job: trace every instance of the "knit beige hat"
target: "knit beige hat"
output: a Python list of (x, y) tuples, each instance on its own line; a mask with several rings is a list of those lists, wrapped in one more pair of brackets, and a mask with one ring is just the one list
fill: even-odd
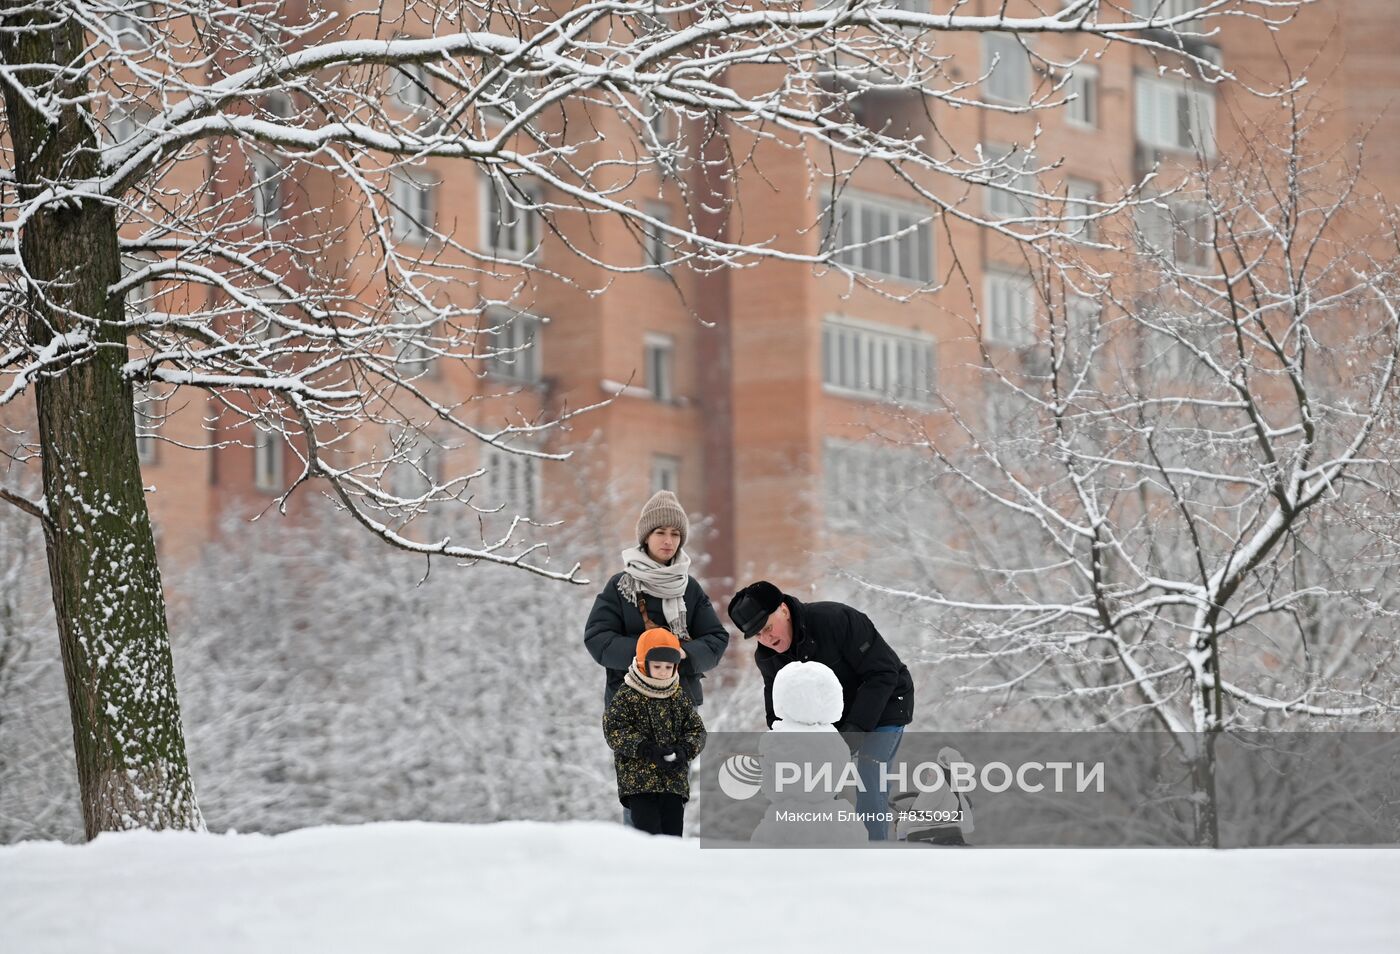
[(643, 507), (637, 526), (638, 542), (643, 545), (650, 534), (658, 528), (667, 527), (679, 528), (681, 535), (681, 546), (684, 547), (688, 534), (688, 518), (674, 492), (663, 490), (654, 494)]

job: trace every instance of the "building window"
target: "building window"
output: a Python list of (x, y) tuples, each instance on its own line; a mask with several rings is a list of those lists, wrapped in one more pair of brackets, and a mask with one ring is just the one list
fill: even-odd
[[(668, 233), (646, 224), (645, 228), (645, 251), (647, 265), (664, 270), (671, 259), (671, 249), (668, 243), (670, 239)], [(646, 207), (646, 213), (652, 218), (668, 226), (671, 222), (671, 215), (669, 207), (661, 204), (649, 203)]]
[(679, 479), (680, 461), (677, 457), (657, 454), (652, 456), (651, 477), (651, 493), (664, 490), (679, 494)]
[(931, 214), (925, 210), (867, 196), (846, 192), (839, 196), (823, 217), (825, 230), (824, 247), (832, 254), (833, 260), (855, 270), (924, 284), (931, 281), (934, 265), (932, 234), (930, 226)]
[[(1153, 19), (1159, 21), (1169, 20), (1189, 14), (1200, 8), (1206, 0), (1133, 0), (1133, 14), (1143, 20)], [(1194, 34), (1203, 32), (1208, 28), (1200, 18), (1171, 28), (1175, 32), (1183, 34)]]
[(1098, 302), (1086, 296), (1071, 293), (1065, 303), (1066, 308), (1063, 351), (1069, 359), (1077, 365), (1082, 364), (1089, 356), (1097, 335), (1102, 308)]
[(1073, 66), (1064, 90), (1071, 98), (1066, 107), (1066, 117), (1068, 122), (1081, 127), (1094, 128), (1098, 127), (1098, 101), (1099, 79), (1098, 70), (1091, 66), (1080, 64)]
[[(1162, 330), (1142, 328), (1142, 366), (1152, 372), (1159, 381), (1171, 384), (1180, 384), (1189, 379), (1196, 365), (1197, 357), (1188, 343), (1191, 339), (1190, 334), (1183, 340)], [(1182, 323), (1173, 315), (1153, 316), (1156, 320), (1176, 327)]]
[(395, 364), (396, 376), (402, 380), (436, 379), (438, 366), (433, 336), (432, 315), (420, 310), (400, 317), (399, 346)]
[(112, 0), (113, 11), (106, 13), (104, 17), (107, 28), (116, 39), (118, 47), (122, 49), (144, 49), (150, 47), (152, 38), (151, 27), (147, 20), (150, 14), (149, 4), (138, 0)]
[(388, 490), (393, 496), (409, 503), (397, 505), (401, 508), (402, 526), (413, 525), (426, 537), (436, 536), (435, 518), (442, 513), (433, 506), (435, 496), (443, 481), (440, 450), (424, 435), (418, 432), (409, 439), (407, 434), (395, 443)]
[(1031, 91), (1031, 72), (1029, 55), (1017, 36), (1002, 33), (985, 33), (983, 40), (983, 71), (989, 74), (985, 82), (984, 92), (988, 98), (1010, 104), (1024, 106), (1029, 104)]
[(435, 188), (432, 183), (400, 172), (392, 177), (391, 189), (393, 237), (397, 240), (423, 245), (431, 237), (435, 222)]
[(409, 336), (400, 347), (395, 364), (397, 378), (403, 381), (411, 381), (421, 379), (434, 380), (438, 377), (436, 355), (426, 333), (421, 336)]
[(488, 326), (482, 331), (491, 337), (487, 345), (492, 351), (485, 364), (487, 372), (497, 377), (528, 384), (536, 384), (541, 380), (542, 372), (540, 337), (543, 321), (534, 315), (502, 309), (489, 309), (486, 316)]
[(674, 341), (669, 337), (647, 333), (644, 344), (645, 350), (644, 356), (646, 385), (656, 400), (666, 402), (674, 400)]
[(1029, 347), (1035, 343), (1033, 287), (1030, 278), (1026, 275), (1000, 271), (988, 271), (985, 280), (985, 293), (982, 305), (983, 335), (985, 343), (1017, 348)]
[(647, 127), (654, 144), (664, 147), (674, 147), (680, 135), (680, 116), (674, 107), (652, 100), (648, 100), (642, 105), (647, 109), (646, 116)]
[(148, 124), (152, 114), (147, 110), (137, 107), (130, 107), (120, 104), (113, 104), (109, 110), (102, 130), (104, 145), (122, 146), (134, 139), (144, 126)]
[(1148, 148), (1175, 151), (1198, 151), (1207, 158), (1215, 155), (1215, 98), (1211, 90), (1175, 80), (1139, 75), (1135, 87), (1135, 129), (1139, 144)]
[(489, 444), (483, 449), (482, 462), (486, 499), (483, 506), (503, 506), (501, 515), (507, 522), (512, 515), (532, 519), (539, 514), (539, 462), (537, 458), (523, 455)]
[[(149, 276), (128, 287), (124, 296), (125, 309), (128, 318), (150, 315), (154, 310), (156, 291), (153, 280)], [(135, 255), (128, 254), (121, 257), (121, 270), (122, 280), (126, 281), (135, 273), (145, 271), (157, 263), (158, 259), (143, 254)]]
[(150, 384), (142, 382), (135, 385), (133, 389), (133, 408), (135, 420), (136, 446), (139, 463), (154, 464), (157, 459), (158, 432), (164, 416), (164, 409)]
[(831, 317), (824, 321), (822, 344), (823, 383), (828, 390), (847, 392), (884, 399), (925, 400), (932, 390), (935, 364), (933, 338), (923, 334), (853, 322), (848, 319)]
[(1036, 209), (1034, 194), (1038, 191), (1036, 176), (1037, 160), (1034, 154), (1002, 145), (989, 145), (982, 148), (983, 158), (991, 167), (988, 172), (987, 211), (991, 217), (1001, 219), (1023, 217), (1033, 215)]
[(514, 180), (503, 182), (491, 176), (484, 180), (485, 197), (483, 204), (483, 247), (492, 254), (503, 258), (524, 259), (533, 255), (539, 245), (540, 235), (537, 188)]
[(283, 463), (280, 433), (255, 421), (254, 425), (254, 485), (256, 489), (266, 492), (277, 492), (283, 488)]
[(479, 100), (481, 113), (494, 122), (504, 122), (514, 119), (527, 111), (534, 102), (537, 85), (531, 77), (521, 74), (512, 74), (508, 68), (503, 68), (491, 79), (483, 83)]
[(1071, 177), (1066, 184), (1066, 197), (1064, 205), (1065, 220), (1062, 231), (1068, 236), (1078, 241), (1093, 242), (1097, 240), (1097, 221), (1089, 217), (1097, 212), (1098, 191), (1097, 184), (1091, 181)]
[(1209, 270), (1215, 263), (1213, 218), (1210, 207), (1202, 203), (1180, 200), (1157, 204), (1144, 204), (1137, 207), (1134, 216), (1140, 244), (1148, 253), (1164, 258), (1169, 265), (1194, 270)]
[(868, 528), (871, 520), (883, 514), (908, 515), (909, 497), (925, 480), (924, 460), (916, 453), (875, 445), (827, 439), (823, 445), (822, 487), (827, 524), (836, 527)]
[(427, 68), (422, 64), (412, 63), (395, 66), (389, 92), (394, 102), (403, 110), (414, 113), (425, 110), (429, 107), (431, 100), (432, 80)]
[(253, 198), (256, 217), (266, 227), (274, 225), (281, 220), (283, 200), (282, 189), (282, 170), (276, 159), (264, 153), (257, 153), (253, 159)]

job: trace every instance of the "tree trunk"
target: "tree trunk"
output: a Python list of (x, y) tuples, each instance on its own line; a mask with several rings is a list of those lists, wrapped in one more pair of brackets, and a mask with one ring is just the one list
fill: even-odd
[[(39, 378), (35, 388), (45, 498), (47, 555), (71, 713), (82, 808), (88, 838), (102, 831), (136, 828), (203, 828), (188, 770), (158, 565), (136, 448), (131, 384), (120, 372), (128, 357), (122, 301), (109, 299), (108, 288), (121, 277), (116, 218), (112, 207), (96, 201), (63, 200), (46, 205), (26, 222), (21, 239), (21, 258), (30, 278), (28, 336), (36, 348), (85, 336), (95, 347), (82, 348), (60, 373)], [(69, 82), (59, 89), (45, 85), (59, 67), (80, 60), (84, 34), (78, 23), (35, 10), (26, 30), (13, 23), (0, 40), (0, 54), (8, 68), (29, 63), (50, 68), (15, 74), (32, 92), (28, 102), (7, 84), (4, 93), (19, 196), (30, 200), (49, 187), (97, 175), (96, 143), (85, 103), (86, 82)], [(53, 108), (53, 93), (61, 93), (64, 105), (54, 118), (34, 109), (31, 102)]]
[(1196, 742), (1197, 748), (1192, 768), (1193, 787), (1195, 796), (1194, 827), (1195, 844), (1200, 847), (1220, 848), (1219, 809), (1216, 776), (1217, 761), (1216, 744), (1219, 732), (1212, 730), (1197, 736)]

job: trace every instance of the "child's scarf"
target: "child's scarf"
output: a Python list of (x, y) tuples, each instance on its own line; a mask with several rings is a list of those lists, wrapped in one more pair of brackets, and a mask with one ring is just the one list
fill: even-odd
[(624, 682), (645, 697), (656, 699), (672, 698), (679, 689), (679, 666), (676, 667), (669, 679), (662, 680), (654, 679), (640, 670), (635, 658), (624, 675)]

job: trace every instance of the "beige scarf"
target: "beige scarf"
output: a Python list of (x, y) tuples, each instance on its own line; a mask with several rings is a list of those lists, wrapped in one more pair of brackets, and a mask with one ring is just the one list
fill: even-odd
[(656, 699), (661, 699), (673, 697), (679, 688), (679, 667), (677, 666), (669, 679), (663, 680), (654, 679), (639, 670), (635, 658), (624, 675), (624, 682), (645, 697)]
[[(624, 572), (618, 579), (617, 587), (624, 598), (640, 610), (647, 594), (660, 598), (666, 627), (683, 642), (689, 639), (687, 628), (687, 609), (684, 598), (689, 582), (690, 556), (682, 550), (677, 553), (669, 565), (660, 564), (651, 558), (642, 545), (622, 551)], [(661, 625), (656, 622), (648, 620), (649, 625)]]

